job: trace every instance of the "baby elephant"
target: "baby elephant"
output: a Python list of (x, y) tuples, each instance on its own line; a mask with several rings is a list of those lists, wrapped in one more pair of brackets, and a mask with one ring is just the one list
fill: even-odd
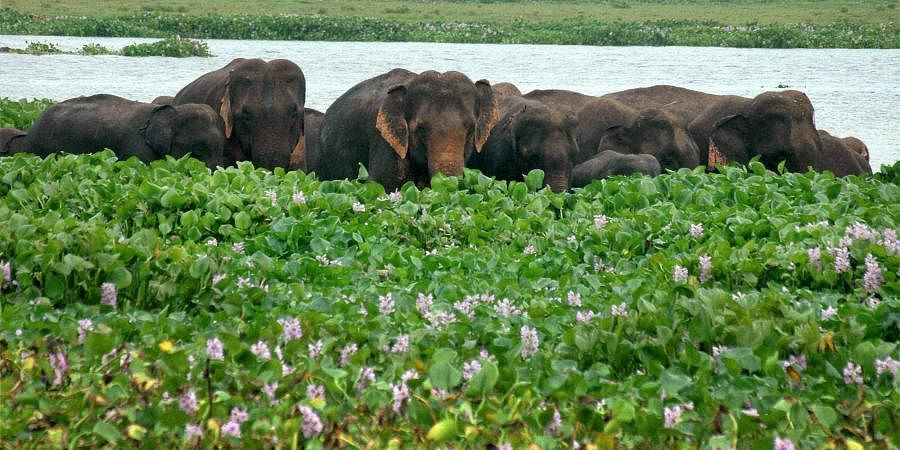
[(573, 171), (572, 182), (572, 187), (584, 187), (595, 179), (600, 179), (618, 175), (628, 175), (636, 173), (640, 173), (650, 176), (658, 176), (661, 172), (661, 166), (656, 158), (648, 154), (624, 154), (609, 150), (601, 152), (591, 159), (576, 166)]
[(84, 153), (98, 152), (106, 148), (112, 149), (121, 160), (135, 155), (145, 163), (170, 155), (179, 158), (189, 153), (212, 169), (221, 164), (225, 139), (222, 121), (209, 105), (189, 104), (174, 106), (136, 102), (112, 95), (100, 94), (87, 97), (79, 97), (56, 104), (44, 111), (31, 128), (25, 142), (25, 151), (45, 156), (55, 152)]
[(6, 156), (21, 152), (24, 146), (25, 138), (28, 134), (26, 132), (13, 128), (0, 128), (0, 156)]
[(872, 174), (872, 170), (867, 158), (868, 150), (864, 143), (856, 138), (838, 138), (833, 136), (825, 130), (818, 130), (818, 134), (822, 144), (820, 152), (814, 166), (816, 171), (822, 171), (829, 170), (839, 177), (850, 175)]

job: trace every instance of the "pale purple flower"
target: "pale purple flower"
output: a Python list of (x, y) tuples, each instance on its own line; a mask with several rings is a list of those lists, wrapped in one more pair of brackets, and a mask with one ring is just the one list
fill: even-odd
[(292, 201), (297, 204), (302, 204), (306, 203), (307, 199), (305, 195), (302, 191), (298, 192), (293, 193), (292, 197)]
[(531, 245), (529, 245), (524, 248), (523, 253), (527, 255), (532, 255), (536, 254), (536, 250), (535, 246)]
[(387, 294), (383, 296), (379, 296), (379, 312), (383, 315), (388, 315), (392, 314), (395, 310), (395, 304), (391, 293), (387, 293)]
[(374, 369), (368, 366), (364, 367), (360, 370), (359, 379), (357, 383), (357, 391), (359, 392), (363, 390), (370, 385), (374, 383), (376, 379)]
[(788, 438), (782, 438), (776, 436), (773, 445), (773, 450), (795, 450), (795, 447), (792, 441)]
[(878, 307), (880, 305), (880, 301), (877, 297), (873, 296), (871, 296), (867, 298), (865, 302), (868, 307), (873, 309)]
[(266, 192), (265, 190), (265, 195), (271, 202), (273, 206), (276, 206), (277, 202), (277, 193), (273, 190), (267, 190)]
[(464, 380), (468, 381), (472, 379), (482, 368), (481, 363), (477, 359), (473, 359), (464, 363), (463, 370), (463, 376)]
[(393, 353), (406, 353), (409, 348), (409, 335), (401, 335), (397, 337), (396, 341), (390, 350)]
[(581, 295), (572, 291), (568, 291), (567, 296), (567, 301), (569, 306), (576, 307), (581, 307), (582, 303), (581, 299)]
[(69, 369), (66, 355), (61, 349), (57, 349), (50, 352), (48, 356), (49, 362), (54, 372), (53, 386), (58, 386), (62, 384), (63, 378), (68, 370)]
[(237, 287), (240, 288), (251, 286), (251, 281), (249, 277), (239, 277), (237, 283)]
[(730, 348), (724, 345), (713, 345), (712, 348), (712, 354), (714, 358), (716, 358), (720, 356), (722, 352), (726, 351)]
[(272, 383), (267, 383), (263, 385), (263, 391), (269, 399), (271, 405), (274, 405), (278, 403), (278, 399), (276, 397), (276, 392), (278, 388), (278, 382), (274, 382)]
[(602, 214), (598, 214), (593, 216), (594, 224), (596, 229), (599, 230), (605, 225), (608, 223), (608, 217)]
[(712, 263), (711, 258), (707, 253), (699, 257), (700, 273), (699, 278), (701, 282), (706, 282), (710, 278), (710, 274), (712, 267)]
[(365, 205), (359, 202), (354, 202), (352, 205), (352, 210), (357, 213), (361, 213), (366, 211)]
[(218, 245), (218, 242), (216, 238), (209, 238), (206, 243), (208, 246), (215, 247)]
[(800, 370), (807, 370), (807, 361), (805, 355), (798, 355), (800, 356), (791, 355), (787, 361), (783, 361), (782, 366), (786, 369), (791, 366), (792, 366)]
[(664, 407), (664, 428), (674, 428), (678, 421), (679, 421), (683, 411), (681, 405), (676, 405), (672, 407)]
[(111, 307), (115, 308), (117, 304), (117, 290), (115, 284), (108, 282), (101, 284), (101, 304), (107, 305)]
[(624, 317), (628, 316), (628, 307), (626, 303), (622, 302), (621, 304), (617, 305), (611, 305), (611, 315), (615, 317)]
[(400, 383), (391, 385), (393, 397), (392, 410), (398, 415), (402, 414), (404, 408), (408, 402), (410, 397), (410, 393), (406, 381), (401, 381)]
[(244, 423), (249, 417), (247, 409), (238, 407), (233, 407), (230, 416), (230, 420), (240, 424)]
[(818, 268), (821, 263), (820, 258), (821, 260), (821, 251), (819, 247), (814, 247), (807, 250), (807, 255), (810, 263)]
[(309, 356), (313, 359), (317, 359), (321, 356), (323, 352), (324, 344), (322, 340), (317, 340), (316, 342), (308, 344), (308, 350)]
[(365, 317), (368, 315), (368, 311), (365, 306), (364, 304), (360, 304), (359, 310), (358, 311), (361, 316)]
[(323, 424), (318, 416), (312, 409), (304, 405), (302, 405), (297, 408), (303, 418), (302, 431), (305, 438), (310, 439), (315, 437), (322, 433), (323, 429)]
[(576, 311), (576, 321), (581, 322), (589, 322), (598, 315), (595, 312), (590, 310), (585, 311)]
[(537, 352), (539, 345), (539, 338), (536, 329), (527, 325), (523, 325), (520, 330), (520, 335), (522, 342), (522, 347), (520, 352), (522, 359), (527, 359)]
[(498, 302), (494, 306), (494, 311), (502, 317), (507, 318), (513, 316), (522, 314), (521, 310), (508, 299), (504, 298)]
[(508, 443), (501, 443), (496, 446), (497, 450), (513, 450), (513, 448), (512, 444)]
[(703, 236), (704, 230), (702, 223), (694, 224), (692, 223), (690, 226), (690, 234), (692, 238), (697, 239)]
[(431, 311), (433, 304), (433, 296), (430, 294), (426, 295), (422, 293), (417, 294), (416, 307), (420, 314), (424, 316)]
[(293, 373), (295, 369), (292, 367), (282, 362), (282, 376), (285, 377)]
[(241, 436), (241, 430), (240, 428), (241, 424), (232, 420), (231, 420), (221, 427), (221, 434), (222, 436), (238, 438), (238, 440)]
[(389, 200), (393, 203), (398, 203), (403, 200), (403, 196), (402, 193), (397, 190), (395, 190), (388, 195)]
[(235, 242), (237, 243), (233, 243), (232, 248), (233, 251), (237, 253), (243, 253), (245, 250), (245, 244), (242, 242)]
[(679, 265), (676, 265), (674, 269), (673, 281), (677, 283), (683, 283), (687, 282), (688, 278), (688, 269)]
[(349, 363), (349, 359), (358, 351), (358, 347), (356, 343), (350, 343), (344, 347), (341, 351), (341, 359), (340, 366), (347, 366)]
[(310, 400), (320, 399), (325, 400), (325, 387), (322, 385), (311, 384), (307, 386), (307, 398)]
[(276, 321), (282, 326), (282, 337), (285, 342), (289, 342), (289, 341), (302, 338), (303, 334), (299, 319), (292, 317), (282, 317)]
[(217, 284), (221, 281), (226, 278), (226, 274), (222, 273), (223, 274), (214, 274), (212, 278), (212, 285), (216, 285)]
[(446, 400), (450, 397), (450, 393), (445, 389), (440, 389), (432, 388), (430, 391), (432, 397), (442, 401)]
[(418, 377), (418, 372), (414, 369), (410, 369), (406, 371), (401, 375), (401, 381), (405, 383), (406, 382), (413, 379), (417, 379)]
[(847, 271), (850, 267), (850, 260), (849, 251), (846, 247), (843, 246), (839, 247), (830, 247), (829, 250), (830, 254), (835, 258), (834, 265), (834, 269), (837, 273), (841, 273)]
[(3, 260), (4, 261), (0, 261), (0, 288), (5, 288), (9, 285), (12, 280), (11, 271), (11, 262)]
[(866, 271), (863, 278), (864, 280), (864, 287), (867, 292), (872, 293), (878, 291), (879, 287), (884, 280), (881, 272), (881, 268), (878, 263), (876, 258), (872, 255), (868, 254), (865, 259)]
[(752, 417), (758, 417), (759, 415), (758, 410), (752, 406), (748, 406), (748, 407), (743, 409), (742, 412), (745, 415)]
[(823, 308), (821, 311), (821, 320), (825, 321), (831, 319), (837, 315), (838, 311), (834, 306), (828, 306), (827, 308)]
[(479, 353), (479, 358), (483, 361), (491, 361), (495, 359), (493, 355), (490, 354), (487, 349), (483, 348), (482, 348)]
[(188, 424), (185, 426), (184, 439), (189, 440), (197, 438), (202, 438), (202, 430), (200, 426), (195, 424)]
[(255, 344), (251, 346), (251, 350), (253, 354), (257, 356), (263, 362), (267, 361), (271, 359), (271, 355), (270, 350), (268, 346), (264, 341), (260, 340)]
[(890, 357), (883, 359), (875, 359), (875, 366), (876, 374), (880, 375), (887, 372), (892, 374), (896, 376), (900, 367), (900, 361), (894, 359)]
[(554, 411), (551, 422), (548, 426), (547, 431), (551, 434), (557, 434), (562, 426), (562, 422), (561, 415), (558, 410), (554, 408)]
[(179, 405), (182, 410), (188, 415), (193, 415), (197, 411), (198, 407), (196, 394), (194, 390), (190, 389), (181, 396), (179, 400)]
[(462, 300), (454, 302), (453, 307), (461, 314), (465, 316), (470, 320), (474, 319), (474, 313), (477, 306), (477, 300), (473, 297), (467, 296)]
[(885, 229), (883, 232), (883, 236), (882, 245), (885, 249), (889, 255), (893, 255), (900, 251), (900, 241), (898, 241), (896, 230), (892, 229)]
[(843, 376), (845, 384), (863, 384), (862, 373), (862, 367), (856, 364), (849, 360), (847, 364), (843, 370)]
[(852, 226), (845, 228), (845, 237), (847, 237), (856, 240), (868, 240), (873, 241), (877, 239), (878, 234), (867, 225), (859, 222), (855, 222)]
[(83, 343), (86, 337), (87, 332), (93, 330), (93, 322), (89, 319), (83, 319), (78, 321), (78, 342), (79, 344)]
[(425, 317), (429, 322), (429, 329), (440, 329), (449, 325), (456, 322), (456, 317), (451, 313), (447, 311), (443, 310), (437, 310), (428, 313)]

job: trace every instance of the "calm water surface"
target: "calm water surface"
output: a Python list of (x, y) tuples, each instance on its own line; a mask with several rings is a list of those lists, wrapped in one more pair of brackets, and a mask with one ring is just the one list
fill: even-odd
[[(468, 44), (265, 41), (208, 40), (214, 58), (179, 58), (59, 55), (43, 56), (0, 54), (0, 97), (26, 98), (45, 97), (57, 100), (97, 93), (109, 93), (146, 102), (159, 95), (174, 95), (179, 89), (202, 74), (220, 67), (236, 57), (288, 58), (302, 67), (307, 79), (307, 106), (324, 111), (332, 101), (357, 82), (400, 66), (412, 70), (459, 70), (472, 78), (514, 82), (524, 92), (539, 88), (561, 88), (597, 95), (613, 91), (656, 84), (671, 84), (718, 94), (753, 96), (781, 85), (806, 92), (816, 108), (816, 125), (838, 136), (858, 136), (870, 147), (873, 169), (900, 160), (900, 128), (896, 116), (900, 108), (900, 50), (810, 49), (783, 50), (680, 47), (616, 47)], [(76, 50), (86, 43), (98, 43), (113, 50), (135, 42), (149, 42), (153, 39), (0, 35), (0, 46), (23, 48), (29, 42), (51, 42), (66, 50)]]

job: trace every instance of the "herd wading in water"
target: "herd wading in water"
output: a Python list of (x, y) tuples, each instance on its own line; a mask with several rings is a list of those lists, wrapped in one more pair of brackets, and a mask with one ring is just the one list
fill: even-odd
[(371, 181), (380, 182), (389, 193), (410, 180), (422, 188), (436, 173), (458, 177), (466, 166), (502, 180), (519, 180), (532, 169), (543, 170), (545, 184), (557, 193), (586, 185), (595, 179), (637, 173), (655, 176), (665, 171), (733, 163), (745, 164), (755, 157), (767, 168), (775, 171), (783, 161), (786, 171), (828, 170), (839, 176), (872, 173), (867, 146), (855, 137), (839, 138), (815, 127), (813, 104), (803, 92), (792, 90), (763, 92), (753, 98), (711, 94), (669, 85), (643, 87), (596, 96), (558, 89), (535, 90), (524, 94), (511, 82), (474, 81), (459, 72), (413, 72), (399, 68), (358, 83), (338, 98), (324, 113), (305, 107), (306, 83), (302, 69), (289, 60), (236, 59), (224, 67), (201, 76), (172, 96), (162, 95), (149, 104), (105, 94), (74, 98), (55, 104), (43, 112), (28, 132), (10, 128), (0, 129), (0, 156), (24, 152), (46, 156), (55, 152), (86, 153), (111, 149), (122, 159), (134, 156), (145, 162), (189, 154), (213, 168), (250, 160), (257, 168), (314, 171), (320, 179), (353, 179), (364, 165)]

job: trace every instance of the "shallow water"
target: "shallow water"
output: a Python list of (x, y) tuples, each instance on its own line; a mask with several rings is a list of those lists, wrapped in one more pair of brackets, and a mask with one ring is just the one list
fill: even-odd
[[(208, 40), (214, 58), (178, 58), (58, 55), (42, 56), (0, 54), (0, 97), (26, 98), (45, 97), (57, 100), (97, 93), (109, 93), (146, 102), (159, 95), (174, 95), (179, 89), (203, 73), (219, 68), (236, 57), (288, 58), (302, 67), (307, 79), (307, 106), (324, 111), (332, 101), (357, 82), (399, 66), (412, 70), (459, 70), (472, 78), (514, 82), (524, 92), (539, 88), (562, 88), (596, 95), (629, 88), (659, 84), (671, 84), (718, 94), (753, 96), (781, 85), (806, 92), (816, 108), (816, 126), (838, 136), (856, 136), (864, 140), (870, 149), (873, 169), (900, 160), (900, 127), (895, 116), (900, 109), (900, 50), (815, 49), (788, 49), (784, 50), (682, 47), (612, 47), (529, 45)], [(53, 42), (64, 50), (78, 50), (86, 43), (98, 43), (113, 50), (135, 42), (149, 42), (155, 39), (0, 35), (0, 46), (23, 48), (30, 42)]]

